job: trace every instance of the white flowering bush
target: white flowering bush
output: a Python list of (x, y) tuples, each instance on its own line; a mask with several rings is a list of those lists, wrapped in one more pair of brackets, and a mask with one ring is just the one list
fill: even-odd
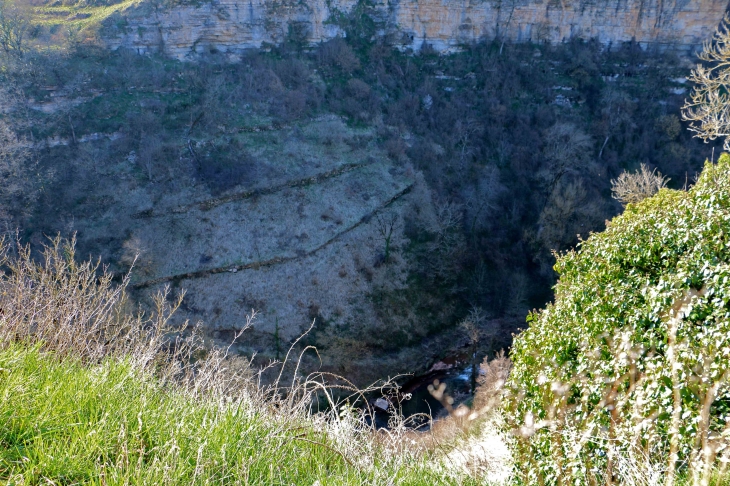
[(730, 427), (730, 174), (730, 155), (723, 154), (716, 165), (707, 164), (696, 185), (688, 191), (662, 189), (656, 196), (629, 206), (600, 233), (592, 235), (574, 250), (559, 256), (555, 267), (560, 276), (556, 286), (554, 303), (528, 316), (529, 328), (515, 338), (512, 354), (513, 368), (507, 387), (505, 411), (510, 429), (515, 433), (514, 450), (519, 484), (708, 484), (725, 475)]

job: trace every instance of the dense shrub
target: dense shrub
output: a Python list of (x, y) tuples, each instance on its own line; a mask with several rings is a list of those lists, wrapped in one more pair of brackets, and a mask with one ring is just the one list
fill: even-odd
[(696, 185), (688, 191), (662, 189), (656, 196), (628, 206), (624, 214), (614, 219), (604, 231), (581, 242), (578, 249), (559, 256), (555, 269), (559, 274), (554, 303), (528, 317), (531, 327), (516, 338), (512, 352), (513, 370), (509, 381), (508, 420), (518, 434), (515, 463), (521, 466), (524, 484), (622, 484), (638, 475), (673, 477), (676, 471), (696, 482), (711, 475), (716, 465), (725, 460), (730, 409), (730, 174), (730, 155), (724, 153), (716, 166), (708, 162)]

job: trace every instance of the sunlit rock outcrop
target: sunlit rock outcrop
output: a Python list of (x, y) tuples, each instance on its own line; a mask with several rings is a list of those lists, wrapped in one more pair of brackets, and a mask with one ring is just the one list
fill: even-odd
[[(427, 43), (440, 51), (453, 49), (462, 44), (484, 39), (502, 39), (521, 42), (561, 42), (574, 37), (595, 38), (607, 46), (634, 40), (645, 46), (652, 44), (685, 51), (698, 47), (709, 38), (727, 9), (728, 0), (396, 0), (386, 0), (370, 7), (369, 12), (381, 27), (380, 32), (397, 30), (404, 34), (398, 37), (403, 46), (418, 49)], [(108, 44), (114, 48), (122, 46), (143, 52), (160, 50), (173, 57), (182, 58), (209, 50), (237, 54), (246, 49), (281, 43), (289, 36), (316, 43), (344, 34), (337, 21), (340, 15), (351, 12), (358, 0), (309, 0), (305, 2), (262, 0), (219, 0), (163, 7), (145, 3), (126, 11), (123, 18), (109, 23), (107, 31)]]

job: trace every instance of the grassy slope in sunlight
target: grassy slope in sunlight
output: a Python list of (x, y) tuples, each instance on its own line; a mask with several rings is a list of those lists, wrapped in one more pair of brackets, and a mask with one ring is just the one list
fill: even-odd
[(109, 359), (101, 364), (90, 366), (71, 360), (60, 360), (33, 347), (11, 345), (0, 353), (0, 478), (10, 484), (38, 484), (50, 480), (49, 484), (290, 484), (304, 485), (363, 484), (457, 484), (458, 479), (434, 472), (423, 459), (410, 459), (401, 454), (396, 461), (377, 451), (361, 464), (343, 453), (357, 437), (348, 432), (337, 438), (331, 428), (319, 428), (310, 420), (280, 419), (251, 400), (192, 399), (183, 390), (165, 389), (128, 362)]

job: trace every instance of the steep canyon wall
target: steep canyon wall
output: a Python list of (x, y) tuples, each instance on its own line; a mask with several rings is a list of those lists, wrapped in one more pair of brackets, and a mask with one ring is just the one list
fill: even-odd
[[(595, 38), (607, 46), (632, 40), (644, 45), (655, 44), (689, 52), (708, 40), (728, 9), (728, 0), (378, 0), (367, 8), (383, 33), (397, 31), (403, 46), (418, 49), (426, 42), (441, 52), (482, 39), (504, 39), (520, 42), (560, 42), (576, 37), (586, 39)], [(169, 7), (145, 2), (126, 11), (123, 18), (108, 23), (106, 37), (111, 48), (123, 46), (140, 52), (161, 51), (178, 59), (210, 49), (235, 54), (249, 48), (257, 48), (266, 43), (278, 44), (294, 31), (313, 44), (344, 34), (335, 19), (355, 8), (358, 0), (215, 0)]]
[(447, 49), (461, 42), (467, 42), (482, 38), (502, 38), (519, 42), (527, 41), (557, 43), (576, 37), (584, 39), (597, 38), (604, 46), (634, 39), (641, 44), (662, 44), (685, 50), (694, 48), (710, 37), (722, 18), (729, 4), (724, 0), (485, 0), (403, 0), (394, 5), (394, 21), (406, 32), (412, 33), (414, 45), (430, 42), (439, 50)]

